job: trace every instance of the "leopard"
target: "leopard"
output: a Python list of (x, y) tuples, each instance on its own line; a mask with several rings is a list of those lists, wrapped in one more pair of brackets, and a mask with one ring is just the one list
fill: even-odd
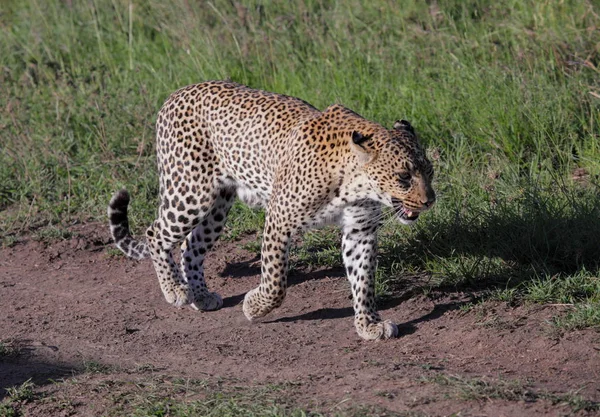
[[(290, 246), (298, 234), (309, 229), (329, 224), (339, 225), (341, 229), (341, 253), (345, 272), (351, 288), (355, 331), (364, 340), (390, 339), (399, 336), (398, 325), (390, 320), (383, 320), (377, 310), (375, 296), (375, 279), (377, 264), (377, 233), (385, 219), (393, 218), (403, 224), (412, 224), (436, 202), (436, 195), (432, 185), (434, 169), (411, 123), (405, 120), (397, 120), (390, 130), (339, 104), (334, 104), (321, 111), (300, 98), (255, 89), (230, 81), (208, 81), (184, 87), (170, 95), (158, 113), (156, 121), (156, 150), (159, 182), (158, 215), (145, 232), (145, 239), (132, 237), (128, 220), (129, 194), (124, 188), (114, 194), (108, 206), (110, 230), (117, 247), (128, 257), (136, 259), (151, 258), (164, 297), (168, 303), (178, 307), (187, 305), (196, 310), (207, 311), (220, 309), (223, 305), (222, 296), (208, 289), (204, 274), (204, 260), (224, 230), (227, 216), (237, 197), (250, 206), (263, 208), (265, 215), (261, 246), (259, 285), (245, 294), (242, 309), (248, 321), (256, 321), (280, 306), (286, 297)], [(174, 250), (181, 250), (180, 261), (175, 261)]]

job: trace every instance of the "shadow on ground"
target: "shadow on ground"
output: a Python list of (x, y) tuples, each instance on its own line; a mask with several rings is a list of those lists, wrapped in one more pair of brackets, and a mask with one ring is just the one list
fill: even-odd
[(600, 266), (600, 246), (597, 241), (600, 234), (600, 193), (596, 192), (558, 188), (555, 193), (531, 187), (524, 190), (521, 198), (491, 200), (484, 205), (466, 202), (453, 208), (444, 209), (444, 213), (424, 218), (407, 237), (398, 232), (389, 237), (380, 250), (380, 266), (389, 269), (400, 260), (405, 269), (426, 271), (430, 269), (430, 261), (441, 265), (441, 274), (450, 277), (447, 284), (455, 288), (483, 289), (493, 287), (508, 287), (545, 275), (572, 275), (581, 271), (596, 272)]
[(37, 386), (41, 386), (53, 383), (57, 380), (75, 375), (81, 372), (81, 369), (68, 365), (49, 362), (31, 358), (26, 358), (21, 356), (17, 358), (6, 359), (0, 360), (0, 402), (8, 395), (7, 388), (14, 387), (18, 387), (29, 380)]
[[(290, 316), (267, 321), (264, 323), (283, 323), (301, 321), (347, 318), (354, 316), (354, 309), (350, 306), (342, 308), (324, 308), (298, 315)], [(417, 329), (415, 325), (421, 323), (435, 320), (443, 316), (446, 312), (456, 310), (471, 301), (456, 301), (446, 303), (436, 304), (430, 312), (420, 317), (414, 319), (407, 322), (398, 324), (400, 335), (405, 335), (414, 333)], [(381, 302), (379, 310), (383, 311), (397, 307), (411, 296), (410, 292), (406, 292), (401, 295), (386, 298), (384, 302)]]
[(239, 262), (235, 262), (227, 263), (220, 275), (230, 277), (236, 278), (240, 278), (249, 276), (260, 275), (261, 271), (260, 262), (260, 254), (256, 254), (253, 259), (246, 260)]

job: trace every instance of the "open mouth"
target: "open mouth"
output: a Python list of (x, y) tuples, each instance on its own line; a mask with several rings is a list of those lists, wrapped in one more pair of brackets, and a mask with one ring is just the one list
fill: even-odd
[(409, 209), (404, 206), (399, 200), (393, 199), (393, 206), (396, 216), (400, 222), (407, 224), (415, 222), (418, 218), (420, 213)]
[(398, 214), (401, 218), (413, 221), (417, 220), (419, 216), (419, 212), (414, 212), (406, 208), (407, 207), (402, 206), (399, 211)]

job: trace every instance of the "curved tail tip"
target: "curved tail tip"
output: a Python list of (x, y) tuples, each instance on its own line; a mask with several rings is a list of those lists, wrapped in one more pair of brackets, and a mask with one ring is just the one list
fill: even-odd
[(109, 206), (114, 209), (115, 208), (126, 206), (129, 204), (130, 198), (128, 191), (124, 189), (120, 190), (114, 194), (110, 201)]

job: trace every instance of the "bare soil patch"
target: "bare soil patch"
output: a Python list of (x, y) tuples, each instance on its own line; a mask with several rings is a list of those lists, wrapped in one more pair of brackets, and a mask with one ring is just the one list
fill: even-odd
[[(206, 274), (210, 287), (224, 296), (224, 308), (218, 311), (206, 313), (172, 307), (163, 300), (150, 261), (136, 262), (107, 252), (110, 241), (105, 225), (88, 224), (75, 227), (72, 239), (49, 243), (28, 239), (0, 251), (0, 339), (19, 346), (20, 355), (0, 358), (0, 388), (14, 386), (32, 378), (43, 396), (78, 398), (70, 407), (68, 415), (98, 415), (112, 406), (97, 388), (109, 375), (111, 380), (130, 380), (167, 375), (193, 379), (219, 378), (225, 386), (230, 382), (253, 387), (269, 384), (286, 384), (285, 395), (299, 404), (324, 412), (362, 405), (383, 407), (391, 413), (418, 412), (433, 415), (535, 416), (596, 415), (594, 410), (579, 410), (566, 400), (575, 394), (589, 401), (600, 402), (600, 334), (593, 330), (575, 331), (558, 338), (549, 331), (548, 319), (560, 312), (561, 306), (523, 306), (514, 308), (501, 303), (488, 303), (467, 311), (461, 308), (470, 298), (462, 293), (449, 293), (390, 298), (381, 307), (382, 315), (400, 324), (401, 338), (382, 342), (363, 342), (354, 331), (348, 284), (341, 270), (293, 271), (292, 286), (282, 307), (258, 323), (248, 323), (240, 309), (244, 294), (259, 283), (259, 261), (255, 254), (242, 249), (243, 241), (222, 241), (207, 259)], [(25, 415), (56, 415), (56, 403), (35, 402), (23, 408)], [(525, 388), (514, 397), (485, 390), (485, 383), (498, 388), (514, 382)], [(71, 378), (75, 375), (85, 375), (83, 384), (48, 385), (48, 379)], [(91, 373), (89, 363), (104, 366), (101, 373)]]

